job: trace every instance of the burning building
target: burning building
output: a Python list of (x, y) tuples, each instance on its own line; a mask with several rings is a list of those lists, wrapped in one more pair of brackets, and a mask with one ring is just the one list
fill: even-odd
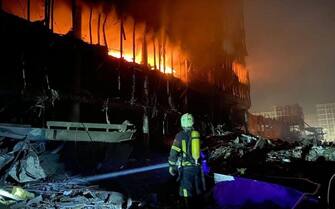
[[(209, 159), (218, 166), (227, 168), (240, 165), (241, 174), (249, 170), (244, 167), (250, 165), (250, 170), (273, 171), (273, 169), (258, 169), (267, 166), (265, 160), (253, 160), (265, 155), (272, 143), (268, 141), (240, 133), (236, 134), (225, 129), (244, 126), (255, 121), (251, 115), (246, 114), (250, 106), (250, 83), (245, 61), (247, 54), (245, 38), (242, 0), (183, 1), (179, 0), (70, 0), (1, 0), (0, 29), (2, 36), (0, 40), (2, 55), (0, 59), (1, 68), (0, 85), (0, 139), (6, 138), (12, 146), (1, 147), (4, 168), (1, 172), (9, 172), (4, 176), (21, 184), (50, 177), (45, 168), (55, 167), (50, 161), (62, 161), (66, 171), (70, 170), (83, 175), (83, 179), (70, 179), (77, 184), (83, 180), (90, 182), (98, 181), (105, 186), (109, 183), (100, 181), (119, 176), (122, 185), (131, 188), (137, 185), (141, 192), (132, 191), (142, 195), (147, 187), (162, 180), (168, 174), (167, 170), (159, 170), (160, 175), (144, 173), (133, 178), (121, 179), (129, 175), (167, 167), (165, 143), (170, 143), (173, 135), (178, 131), (180, 114), (188, 111), (196, 117), (196, 126), (211, 144)], [(43, 205), (53, 204), (53, 200), (63, 202), (62, 196), (74, 198), (75, 206), (69, 204), (70, 199), (65, 198), (65, 207), (83, 207), (82, 202), (99, 205), (110, 206), (115, 194), (97, 193), (82, 188), (72, 187), (68, 180), (60, 184), (54, 182), (37, 188), (48, 193), (38, 200)], [(158, 158), (164, 158), (164, 163), (149, 165), (148, 159), (138, 160), (149, 152), (149, 148), (158, 152)], [(139, 140), (141, 148), (133, 166), (129, 159)], [(255, 195), (246, 192), (246, 202), (250, 202), (250, 196), (256, 197), (259, 203), (259, 190), (255, 185)], [(128, 198), (116, 195), (121, 200), (118, 205), (128, 205)], [(292, 204), (301, 201), (305, 194), (298, 193)], [(233, 162), (231, 166), (223, 166), (222, 162), (214, 160), (225, 158), (224, 162)], [(230, 157), (239, 156), (239, 162), (225, 160)], [(28, 165), (28, 160), (35, 163), (33, 173)], [(175, 208), (175, 198), (167, 201)], [(254, 125), (269, 123), (260, 119)], [(45, 154), (50, 154), (57, 159), (46, 158)], [(282, 193), (282, 189), (275, 187), (277, 192)], [(65, 141), (60, 147), (57, 141)], [(274, 152), (275, 157), (283, 155)], [(17, 145), (14, 140), (21, 140)], [(287, 199), (285, 195), (279, 199)]]
[(202, 118), (205, 123), (219, 124), (226, 123), (231, 127), (244, 123), (244, 116), (250, 105), (249, 91), (250, 87), (249, 77), (244, 58), (247, 54), (245, 40), (243, 9), (243, 1), (219, 0), (209, 2), (195, 1), (191, 4), (186, 1), (131, 1), (92, 1), (88, 0), (56, 1), (52, 0), (38, 1), (25, 0), (11, 1), (3, 0), (1, 5), (2, 11), (1, 17), (2, 27), (2, 49), (6, 52), (2, 59), (3, 70), (1, 78), (2, 100), (3, 111), (1, 111), (3, 122), (28, 123), (43, 126), (43, 121), (53, 120), (109, 123), (128, 119), (147, 132), (159, 132), (165, 135), (177, 125), (176, 116), (181, 112), (189, 111)]
[(196, 117), (197, 128), (205, 135), (212, 132), (214, 126), (224, 124), (230, 128), (245, 125), (245, 114), (250, 106), (250, 85), (248, 72), (244, 58), (247, 54), (245, 41), (243, 7), (243, 0), (214, 0), (210, 2), (201, 1), (157, 0), (136, 1), (132, 0), (99, 1), (87, 0), (20, 0), (16, 1), (2, 0), (0, 17), (1, 49), (5, 53), (0, 59), (1, 66), (0, 87), (0, 135), (12, 139), (27, 139), (33, 141), (48, 140), (47, 146), (51, 146), (58, 141), (65, 141), (62, 151), (63, 162), (68, 170), (87, 175), (116, 170), (128, 163), (134, 147), (139, 144), (143, 148), (135, 158), (147, 157), (149, 150), (160, 152), (160, 157), (166, 154), (166, 146), (180, 127), (179, 120), (181, 113), (190, 112)]

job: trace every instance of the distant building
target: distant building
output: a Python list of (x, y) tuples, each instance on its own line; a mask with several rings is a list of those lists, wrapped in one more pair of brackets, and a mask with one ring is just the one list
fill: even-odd
[(288, 130), (287, 126), (280, 121), (275, 119), (269, 118), (267, 118), (262, 115), (249, 114), (248, 117), (248, 128), (249, 132), (255, 135), (260, 136), (271, 139), (285, 139), (285, 134), (287, 131), (285, 130)]
[(275, 119), (277, 118), (276, 113), (275, 111), (269, 111), (267, 112), (263, 112), (253, 113), (253, 115), (258, 116), (263, 116), (265, 118)]
[(267, 118), (279, 120), (290, 126), (290, 129), (295, 130), (302, 130), (304, 127), (304, 115), (303, 110), (301, 106), (297, 104), (293, 104), (295, 105), (274, 106), (272, 111), (265, 112), (251, 113), (254, 115), (258, 116), (262, 116), (265, 118)]
[(263, 132), (261, 135), (266, 132), (262, 129), (272, 129), (271, 131), (267, 131), (268, 133), (271, 132), (271, 135), (276, 135), (276, 137), (289, 140), (289, 141), (296, 140), (300, 138), (301, 134), (305, 127), (303, 110), (301, 106), (297, 104), (293, 104), (295, 105), (274, 106), (272, 111), (264, 112), (252, 113), (252, 115), (257, 116), (261, 116), (265, 119), (273, 119), (271, 120), (264, 120), (259, 118), (254, 121), (257, 121), (258, 125), (252, 127), (260, 127), (257, 132), (258, 133)]
[(304, 117), (303, 110), (301, 106), (297, 104), (293, 104), (295, 105), (276, 106), (274, 108), (275, 113), (276, 111), (276, 116), (278, 120), (282, 121), (290, 127), (290, 131), (299, 131), (304, 129)]
[(324, 104), (318, 104), (316, 105), (317, 115), (319, 126), (323, 128), (325, 133), (325, 137), (324, 135), (325, 140), (330, 141), (334, 141), (335, 139), (335, 103), (328, 103)]

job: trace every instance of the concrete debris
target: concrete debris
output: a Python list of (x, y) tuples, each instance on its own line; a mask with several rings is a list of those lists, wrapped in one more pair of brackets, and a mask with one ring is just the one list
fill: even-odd
[[(320, 146), (313, 146), (310, 150), (308, 154), (306, 156), (306, 160), (309, 161), (315, 161), (321, 156), (325, 157), (326, 152), (325, 154), (325, 152), (329, 149), (326, 149)], [(328, 157), (330, 157), (329, 154)], [(333, 151), (334, 153), (334, 148)]]
[(322, 157), (326, 160), (331, 161), (335, 161), (335, 147), (332, 147), (314, 146), (310, 149), (309, 153), (306, 156), (306, 160), (309, 161), (314, 161), (321, 157)]
[[(0, 207), (5, 204), (7, 208), (16, 209), (27, 208), (50, 209), (81, 208), (110, 209), (121, 209), (130, 208), (132, 204), (132, 200), (120, 193), (112, 191), (100, 191), (97, 187), (78, 185), (73, 183), (69, 180), (56, 180), (57, 176), (53, 177), (53, 181), (48, 178), (50, 182), (45, 182), (46, 177), (50, 177), (61, 168), (55, 168), (54, 162), (57, 158), (56, 154), (46, 152), (45, 145), (38, 143), (31, 143), (27, 140), (21, 141), (15, 144), (8, 139), (6, 149), (0, 149), (0, 171), (5, 184), (0, 185)], [(23, 187), (11, 186), (11, 182), (18, 186), (18, 184)]]
[(132, 204), (132, 200), (117, 192), (101, 191), (96, 188), (92, 187), (81, 186), (68, 183), (69, 182), (65, 181), (61, 182), (43, 183), (35, 183), (28, 186), (27, 190), (39, 194), (37, 197), (22, 201), (16, 203), (10, 206), (12, 209), (21, 208), (31, 208), (50, 209), (59, 208), (63, 209), (68, 208), (77, 208), (118, 209), (130, 208)]
[(216, 160), (220, 159), (225, 160), (232, 158), (242, 158), (245, 154), (257, 149), (265, 149), (274, 145), (268, 140), (262, 138), (258, 138), (254, 136), (245, 134), (237, 135), (231, 132), (226, 135), (220, 138), (216, 138), (209, 140), (212, 148), (209, 155), (209, 160)]
[[(43, 199), (41, 195), (38, 196), (30, 200), (26, 203), (26, 206), (33, 207), (39, 204), (43, 201)], [(12, 209), (14, 209), (13, 205), (11, 208)]]
[(253, 141), (257, 141), (258, 139), (256, 137), (248, 135), (242, 134), (241, 133), (241, 137), (243, 141), (247, 143), (251, 143)]
[(265, 154), (261, 155), (264, 159), (253, 159), (257, 161), (262, 160), (268, 162), (292, 162), (292, 160), (316, 161), (321, 158), (327, 161), (335, 161), (335, 147), (327, 144), (317, 145), (311, 141), (311, 143), (305, 143), (309, 140), (301, 140), (301, 143), (290, 144), (280, 140), (272, 141), (271, 140), (244, 134), (237, 135), (231, 134), (220, 138), (216, 138), (208, 141), (212, 142), (212, 150), (210, 151), (209, 158), (210, 161), (223, 161), (241, 159), (248, 154), (256, 152)]
[(295, 159), (299, 159), (302, 157), (302, 153), (303, 153), (302, 147), (299, 146), (289, 150), (271, 151), (267, 154), (267, 161), (276, 161), (291, 162), (292, 157), (293, 158)]
[(208, 159), (213, 160), (215, 160), (219, 158), (225, 159), (224, 160), (229, 158), (232, 155), (233, 149), (234, 148), (221, 146), (210, 153), (210, 158)]
[(286, 150), (274, 151), (268, 153), (268, 156), (267, 161), (278, 161), (291, 162), (292, 159), (298, 159), (308, 161), (316, 161), (319, 159), (323, 159), (327, 161), (335, 161), (335, 147), (327, 146), (323, 145), (325, 146), (300, 147), (302, 146), (295, 147), (291, 149)]

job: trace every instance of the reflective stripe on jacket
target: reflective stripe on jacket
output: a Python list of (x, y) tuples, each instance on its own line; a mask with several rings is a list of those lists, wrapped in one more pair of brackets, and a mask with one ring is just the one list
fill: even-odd
[(178, 158), (180, 158), (181, 167), (182, 166), (193, 166), (195, 165), (195, 161), (192, 157), (191, 140), (191, 130), (189, 131), (181, 131), (177, 134), (171, 147), (170, 153), (168, 161), (171, 166), (177, 166)]

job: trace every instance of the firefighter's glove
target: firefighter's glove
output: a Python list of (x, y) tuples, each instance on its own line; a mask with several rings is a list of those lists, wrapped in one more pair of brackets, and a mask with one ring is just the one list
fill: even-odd
[(170, 175), (175, 176), (176, 176), (178, 172), (176, 166), (171, 166), (170, 165), (169, 170)]

